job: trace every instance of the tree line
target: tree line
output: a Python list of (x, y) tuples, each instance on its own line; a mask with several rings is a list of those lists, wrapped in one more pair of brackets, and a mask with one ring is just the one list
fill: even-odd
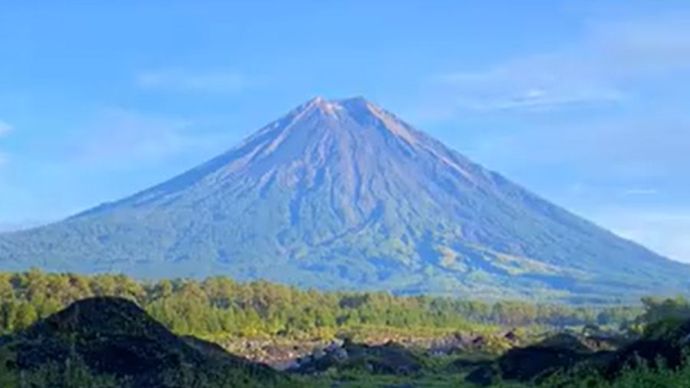
[(624, 326), (635, 321), (643, 309), (629, 306), (591, 307), (577, 307), (545, 303), (531, 303), (520, 301), (504, 301), (490, 302), (431, 296), (397, 296), (382, 292), (320, 292), (260, 281), (244, 283), (225, 277), (213, 277), (202, 280), (184, 279), (149, 281), (138, 281), (127, 276), (106, 274), (89, 276), (84, 275), (47, 273), (34, 269), (23, 273), (0, 273), (0, 331), (6, 333), (25, 328), (37, 320), (58, 311), (74, 301), (93, 296), (117, 296), (132, 299), (158, 320), (177, 333), (204, 336), (230, 335), (245, 336), (297, 336), (324, 333), (332, 334), (341, 330), (365, 327), (383, 327), (395, 329), (434, 330), (460, 330), (493, 325), (517, 327), (536, 325), (561, 327), (587, 324)]

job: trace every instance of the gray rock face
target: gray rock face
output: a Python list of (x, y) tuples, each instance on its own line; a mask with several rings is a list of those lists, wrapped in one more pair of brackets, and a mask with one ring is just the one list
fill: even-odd
[(317, 97), (255, 133), (238, 146), (204, 164), (166, 182), (122, 200), (100, 206), (53, 225), (0, 235), (0, 265), (6, 269), (41, 268), (82, 272), (119, 271), (141, 277), (229, 275), (242, 280), (258, 278), (325, 289), (380, 289), (406, 293), (430, 293), (487, 297), (547, 297), (585, 301), (635, 298), (643, 294), (688, 292), (689, 267), (665, 259), (629, 241), (620, 238), (536, 196), (499, 175), (480, 166), (363, 98), (329, 101)]

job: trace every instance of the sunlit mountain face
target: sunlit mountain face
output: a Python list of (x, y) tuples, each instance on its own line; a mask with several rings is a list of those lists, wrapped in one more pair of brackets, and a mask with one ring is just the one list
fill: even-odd
[(407, 294), (430, 293), (481, 298), (505, 297), (558, 299), (576, 302), (602, 302), (634, 299), (646, 294), (670, 294), (689, 291), (690, 267), (666, 259), (630, 241), (625, 240), (542, 199), (496, 173), (489, 171), (363, 98), (331, 100), (316, 97), (253, 134), (237, 147), (168, 181), (116, 202), (102, 205), (52, 225), (0, 235), (0, 261), (5, 269), (41, 268), (51, 270), (83, 272), (120, 272), (146, 278), (228, 275), (241, 280), (262, 279), (321, 289), (384, 290)]

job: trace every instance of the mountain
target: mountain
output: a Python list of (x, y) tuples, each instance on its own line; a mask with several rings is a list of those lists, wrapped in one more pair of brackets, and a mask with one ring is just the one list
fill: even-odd
[[(191, 337), (187, 339), (176, 336), (132, 302), (125, 299), (109, 297), (98, 297), (79, 301), (17, 333), (0, 338), (0, 353), (5, 357), (11, 354), (11, 361), (4, 358), (2, 367), (22, 375), (51, 380), (17, 385), (25, 386), (76, 386), (60, 380), (59, 374), (70, 375), (70, 368), (80, 367), (90, 375), (101, 380), (87, 384), (83, 380), (81, 386), (114, 386), (112, 380), (128, 383), (121, 386), (134, 387), (259, 387), (276, 386), (288, 380), (267, 366), (254, 363), (226, 352), (219, 347)], [(106, 385), (102, 380), (107, 378), (113, 379)], [(77, 374), (72, 370), (72, 378)]]
[(317, 97), (256, 132), (235, 148), (175, 178), (117, 202), (104, 204), (58, 223), (34, 229), (0, 235), (0, 268), (21, 270), (34, 265), (49, 270), (85, 272), (118, 271), (141, 277), (229, 275), (239, 279), (263, 279), (322, 289), (390, 290), (408, 294), (430, 293), (488, 298), (504, 297), (527, 298), (543, 297), (583, 301), (604, 301), (635, 298), (641, 295), (686, 292), (690, 289), (690, 267), (669, 260), (613, 234), (550, 203), (450, 149), (381, 108), (361, 98), (330, 101)]

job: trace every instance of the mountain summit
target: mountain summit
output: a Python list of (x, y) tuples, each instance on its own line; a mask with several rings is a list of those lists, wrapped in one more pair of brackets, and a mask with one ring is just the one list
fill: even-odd
[(642, 294), (687, 292), (690, 288), (690, 267), (666, 259), (632, 242), (620, 238), (548, 202), (475, 163), (363, 98), (336, 100), (314, 98), (256, 132), (233, 149), (166, 182), (119, 201), (105, 204), (58, 223), (26, 231), (0, 235), (0, 266), (19, 270), (30, 266), (82, 272), (119, 271), (142, 277), (229, 275), (241, 279), (265, 279), (298, 285), (330, 289), (377, 289), (408, 293), (434, 293), (480, 297), (551, 297), (575, 300), (606, 300), (637, 297)]

